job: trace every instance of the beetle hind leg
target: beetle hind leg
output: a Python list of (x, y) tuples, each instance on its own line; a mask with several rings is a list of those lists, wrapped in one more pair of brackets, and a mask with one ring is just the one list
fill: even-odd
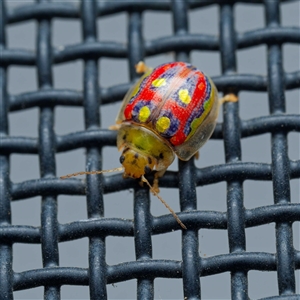
[(140, 74), (145, 73), (149, 71), (151, 71), (154, 69), (152, 68), (151, 68), (144, 63), (143, 61), (139, 61), (138, 64), (135, 65), (136, 73)]
[(225, 103), (226, 102), (233, 102), (233, 103), (238, 101), (239, 100), (237, 96), (238, 95), (232, 94), (234, 93), (231, 93), (227, 94), (223, 97), (219, 99), (219, 104), (221, 105)]

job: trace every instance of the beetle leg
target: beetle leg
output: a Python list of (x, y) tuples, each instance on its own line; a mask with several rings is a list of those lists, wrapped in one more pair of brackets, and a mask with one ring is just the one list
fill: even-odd
[(231, 93), (229, 94), (227, 94), (223, 97), (219, 99), (219, 104), (221, 105), (225, 103), (226, 102), (236, 102), (238, 101), (238, 97), (235, 94)]
[(153, 183), (153, 189), (154, 189), (156, 193), (159, 193), (160, 192), (159, 185), (159, 180), (157, 174), (158, 173), (155, 173)]
[(110, 130), (119, 130), (121, 126), (120, 124), (115, 124), (110, 126), (107, 128)]
[(197, 161), (200, 157), (200, 152), (198, 151), (194, 154), (194, 157)]
[(139, 63), (135, 65), (136, 73), (141, 74), (141, 73), (145, 73), (149, 71), (152, 71), (152, 68), (148, 67), (143, 61), (139, 61), (141, 62), (137, 62)]
[(139, 182), (140, 187), (144, 187), (144, 183), (141, 177), (141, 180)]
[(155, 172), (154, 177), (153, 183), (153, 187), (156, 193), (159, 193), (160, 192), (159, 187), (159, 177), (162, 177), (164, 174), (166, 170), (166, 169), (163, 170)]
[[(158, 194), (160, 192), (158, 183), (159, 183), (157, 172), (154, 174), (154, 178), (152, 187), (154, 191)], [(144, 186), (144, 182), (142, 178), (141, 179), (139, 182), (139, 184), (142, 188)], [(152, 193), (154, 194), (153, 191)]]

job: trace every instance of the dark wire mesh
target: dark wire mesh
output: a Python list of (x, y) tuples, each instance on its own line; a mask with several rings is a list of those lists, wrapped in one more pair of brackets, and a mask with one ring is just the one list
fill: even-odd
[[(292, 131), (300, 132), (300, 117), (296, 114), (285, 114), (285, 90), (300, 88), (300, 72), (284, 73), (282, 57), (282, 45), (286, 43), (300, 44), (300, 28), (280, 26), (280, 1), (273, 0), (257, 1), (191, 1), (84, 1), (78, 6), (72, 3), (55, 3), (45, 0), (41, 0), (36, 4), (18, 7), (8, 10), (5, 1), (1, 1), (0, 18), (0, 37), (1, 57), (0, 80), (1, 84), (0, 119), (0, 299), (13, 299), (13, 291), (45, 286), (44, 299), (60, 299), (60, 286), (65, 285), (89, 285), (91, 299), (107, 299), (106, 284), (137, 278), (137, 299), (154, 299), (154, 278), (182, 278), (185, 299), (201, 299), (200, 277), (231, 271), (231, 299), (248, 299), (248, 283), (247, 274), (249, 270), (276, 271), (278, 278), (278, 295), (267, 299), (300, 299), (300, 295), (296, 293), (295, 271), (300, 269), (300, 251), (293, 247), (292, 224), (300, 221), (300, 203), (291, 203), (290, 190), (290, 179), (300, 178), (300, 160), (293, 161), (289, 159), (287, 149), (287, 134)], [(176, 51), (176, 60), (188, 61), (190, 50), (220, 51), (222, 64), (222, 75), (212, 78), (221, 92), (259, 91), (268, 92), (270, 115), (248, 120), (240, 120), (237, 103), (225, 104), (224, 122), (218, 125), (212, 138), (224, 139), (226, 163), (201, 169), (195, 167), (194, 161), (180, 162), (178, 172), (168, 171), (159, 183), (161, 187), (179, 187), (181, 211), (179, 216), (189, 230), (182, 231), (182, 261), (152, 259), (151, 235), (166, 233), (179, 228), (172, 216), (167, 215), (155, 218), (150, 215), (149, 191), (139, 186), (133, 179), (123, 180), (121, 174), (109, 176), (87, 176), (86, 182), (76, 179), (61, 180), (56, 177), (55, 153), (86, 147), (86, 170), (101, 170), (101, 150), (103, 146), (115, 145), (116, 132), (100, 128), (99, 106), (121, 100), (131, 83), (105, 88), (98, 88), (98, 59), (104, 57), (129, 59), (131, 80), (136, 78), (134, 65), (146, 57), (170, 51)], [(81, 58), (84, 62), (84, 92), (53, 88), (51, 68), (53, 64), (63, 63)], [(125, 11), (129, 13), (128, 34), (128, 45), (114, 42), (97, 42), (96, 18)], [(268, 48), (268, 77), (249, 74), (236, 74), (236, 50), (262, 44), (266, 44)], [(7, 25), (31, 19), (38, 20), (37, 52), (6, 48), (5, 31)], [(188, 10), (205, 7), (212, 4), (218, 4), (220, 12), (220, 37), (188, 33)], [(56, 18), (81, 18), (83, 39), (82, 43), (58, 49), (51, 48), (51, 19)], [(151, 41), (143, 39), (141, 24), (144, 10), (173, 11), (174, 35)], [(39, 138), (8, 136), (8, 112), (31, 108), (40, 107)], [(242, 163), (241, 158), (241, 138), (257, 135), (263, 133), (272, 133), (272, 164), (262, 163)], [(234, 6), (236, 2), (259, 3), (264, 6), (266, 26), (262, 29), (236, 34), (234, 24)], [(104, 218), (103, 194), (123, 190), (134, 187), (134, 220)], [(7, 93), (7, 70), (10, 65), (36, 66), (39, 89), (34, 92), (12, 96)], [(41, 227), (11, 225), (11, 200), (23, 199), (42, 195)], [(58, 243), (77, 239), (89, 236), (89, 268), (59, 267)], [(227, 212), (196, 210), (196, 187), (223, 181), (227, 181)], [(85, 131), (56, 136), (53, 128), (54, 108), (58, 105), (83, 107), (85, 118)], [(10, 182), (9, 157), (13, 153), (39, 154), (41, 178), (18, 183)], [(105, 240), (106, 236), (135, 236), (136, 261), (110, 266), (106, 265)], [(245, 210), (243, 202), (243, 184), (245, 180), (273, 180), (274, 205)], [(43, 268), (16, 273), (12, 268), (12, 247), (14, 243), (40, 243), (42, 248)], [(245, 228), (276, 222), (276, 253), (247, 252)], [(57, 218), (57, 196), (62, 194), (87, 196), (88, 220), (59, 224)], [(199, 255), (198, 232), (200, 228), (228, 230), (230, 253), (206, 258)]]

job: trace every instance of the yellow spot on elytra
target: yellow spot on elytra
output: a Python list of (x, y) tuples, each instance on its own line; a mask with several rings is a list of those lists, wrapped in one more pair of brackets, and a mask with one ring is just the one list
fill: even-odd
[(169, 121), (171, 120), (167, 117), (164, 116), (159, 118), (156, 124), (156, 129), (160, 132), (162, 133), (166, 131), (170, 126), (171, 121)]
[(131, 96), (131, 98), (135, 96), (136, 96), (136, 95), (138, 92), (140, 88), (140, 85), (136, 85), (133, 90)]
[(201, 123), (201, 122), (200, 118), (195, 118), (191, 123), (191, 127), (192, 131), (194, 131), (198, 128)]
[(166, 82), (165, 78), (157, 78), (159, 79), (154, 79), (156, 80), (152, 81), (152, 85), (155, 87), (160, 87), (165, 85), (166, 83)]
[(203, 103), (205, 104), (203, 105), (205, 110), (207, 110), (210, 105), (210, 99), (209, 99)]
[(140, 109), (139, 113), (138, 118), (141, 122), (146, 122), (151, 113), (150, 109), (148, 108), (150, 107), (144, 106)]
[(191, 100), (191, 98), (189, 94), (187, 89), (181, 89), (180, 91), (179, 89), (178, 96), (179, 94), (179, 99), (185, 104), (189, 104)]

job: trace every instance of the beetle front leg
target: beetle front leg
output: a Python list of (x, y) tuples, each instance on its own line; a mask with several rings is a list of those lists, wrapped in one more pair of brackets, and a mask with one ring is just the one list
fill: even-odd
[(159, 171), (157, 171), (154, 175), (153, 186), (154, 190), (158, 193), (160, 192), (159, 185), (159, 178), (163, 176), (166, 171), (166, 169)]
[(109, 130), (113, 130), (118, 131), (120, 129), (121, 125), (122, 124), (113, 124), (115, 125), (110, 125), (108, 128)]

